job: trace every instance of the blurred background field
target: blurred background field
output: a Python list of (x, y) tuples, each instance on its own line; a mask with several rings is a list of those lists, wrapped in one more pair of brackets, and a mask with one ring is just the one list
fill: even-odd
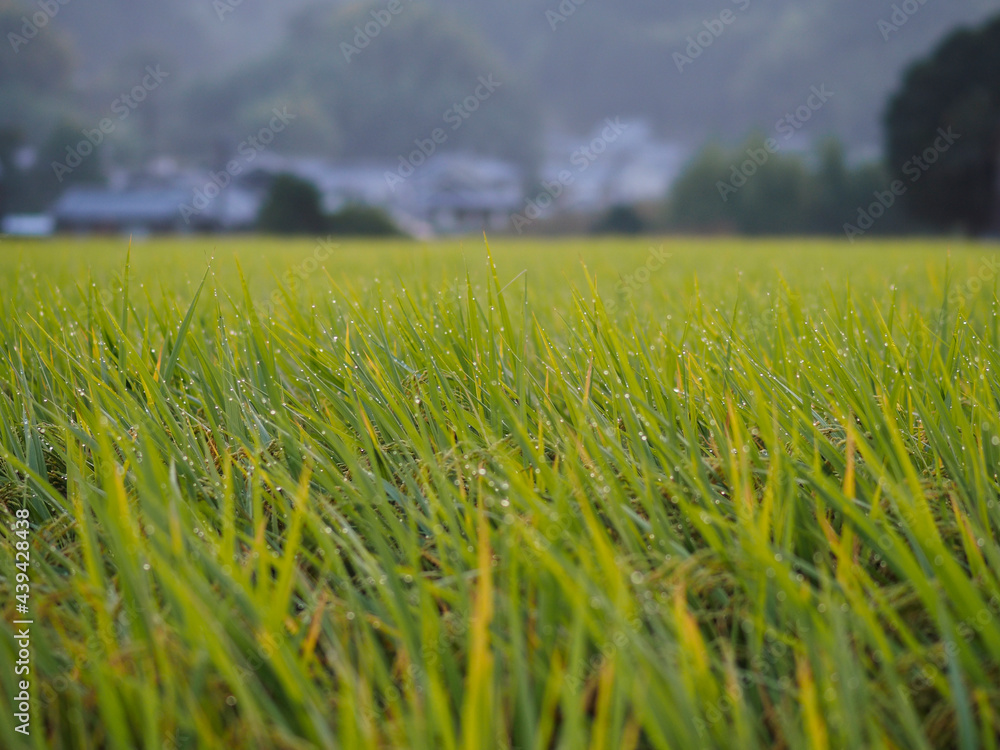
[[(740, 287), (780, 294), (783, 280), (797, 293), (815, 295), (853, 283), (856, 292), (887, 300), (894, 289), (905, 289), (927, 306), (942, 302), (946, 270), (950, 268), (953, 296), (980, 297), (991, 292), (998, 269), (993, 264), (998, 244), (959, 239), (885, 240), (853, 244), (819, 238), (745, 240), (667, 237), (530, 240), (506, 237), (492, 240), (493, 258), (503, 283), (513, 282), (508, 294), (523, 296), (525, 285), (535, 314), (548, 315), (553, 307), (565, 309), (574, 289), (586, 286), (586, 272), (595, 277), (606, 302), (635, 303), (641, 311), (681, 303), (678, 294), (689, 295), (697, 284), (711, 303), (733, 302)], [(428, 241), (342, 238), (273, 238), (248, 236), (227, 238), (138, 239), (131, 243), (132, 280), (155, 295), (164, 292), (182, 297), (212, 268), (209, 282), (230, 293), (240, 305), (237, 262), (242, 268), (256, 303), (264, 304), (278, 287), (295, 283), (295, 305), (330, 296), (334, 284), (358, 291), (391, 290), (401, 284), (436, 289), (442, 296), (465, 285), (467, 274), (481, 291), (487, 276), (483, 237)], [(91, 282), (107, 294), (119, 295), (122, 286), (114, 282), (121, 274), (130, 245), (129, 238), (69, 238), (57, 241), (13, 240), (3, 240), (0, 268), (8, 283), (29, 289), (51, 287), (68, 296)], [(140, 305), (147, 299), (143, 294), (132, 301)], [(977, 294), (968, 294), (968, 282)]]

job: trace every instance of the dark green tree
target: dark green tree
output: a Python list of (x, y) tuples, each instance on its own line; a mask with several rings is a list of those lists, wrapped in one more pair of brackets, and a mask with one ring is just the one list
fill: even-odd
[(22, 198), (26, 205), (22, 206), (23, 210), (40, 211), (48, 209), (65, 189), (74, 185), (99, 185), (105, 182), (103, 159), (103, 144), (90, 148), (93, 144), (85, 137), (84, 130), (93, 130), (82, 127), (79, 122), (64, 119), (54, 129), (39, 149), (35, 163), (27, 175), (29, 184), (28, 194)]
[(21, 176), (15, 165), (15, 155), (23, 142), (23, 136), (17, 128), (0, 126), (0, 219), (11, 210), (11, 198), (19, 191)]
[(29, 213), (47, 211), (67, 187), (79, 184), (101, 184), (104, 180), (99, 148), (79, 150), (81, 143), (87, 143), (82, 128), (70, 121), (63, 121), (54, 128), (27, 164), (22, 164), (16, 156), (29, 145), (20, 128), (0, 126), (0, 213)]
[(374, 207), (360, 206), (348, 206), (328, 217), (327, 222), (327, 232), (332, 235), (364, 237), (399, 237), (403, 234), (388, 215), (380, 209)]
[(832, 233), (839, 232), (845, 219), (852, 216), (852, 211), (858, 205), (852, 192), (853, 182), (852, 175), (846, 163), (844, 149), (840, 142), (832, 138), (823, 142), (819, 148), (817, 173), (813, 191), (808, 197), (809, 222), (821, 231)]
[(945, 230), (959, 229), (974, 234), (982, 233), (997, 223), (998, 179), (1000, 175), (1000, 21), (1000, 17), (975, 30), (961, 30), (951, 35), (927, 58), (915, 64), (906, 74), (902, 87), (891, 100), (886, 117), (888, 165), (908, 184), (904, 202), (914, 216), (932, 227)]
[(667, 224), (673, 229), (683, 231), (710, 232), (724, 232), (737, 230), (731, 210), (720, 194), (717, 183), (729, 180), (729, 166), (733, 163), (731, 154), (718, 144), (708, 144), (683, 171), (673, 186), (667, 207)]
[(643, 219), (633, 207), (625, 205), (618, 205), (612, 207), (597, 223), (592, 231), (596, 234), (609, 235), (633, 235), (640, 234), (645, 231), (646, 225)]
[[(755, 235), (796, 234), (814, 231), (809, 225), (807, 211), (811, 180), (809, 172), (802, 158), (796, 155), (786, 155), (778, 153), (770, 156), (769, 160), (752, 176), (747, 179), (747, 183), (731, 201), (737, 224), (743, 233)], [(761, 153), (759, 144), (755, 153)], [(744, 148), (744, 165), (747, 152)]]
[[(753, 235), (773, 234), (841, 235), (846, 223), (854, 221), (859, 209), (869, 206), (876, 198), (876, 192), (885, 193), (888, 181), (880, 164), (873, 163), (851, 168), (846, 162), (842, 147), (835, 139), (822, 142), (815, 154), (789, 154), (767, 151), (765, 142), (758, 135), (731, 152), (715, 144), (707, 146), (677, 180), (667, 205), (667, 225), (673, 230), (703, 232), (728, 232)], [(898, 233), (909, 230), (903, 211), (887, 212), (872, 231), (879, 233)]]
[(670, 224), (676, 229), (701, 232), (736, 232), (746, 234), (783, 234), (809, 231), (807, 211), (810, 182), (807, 168), (800, 156), (768, 152), (763, 136), (753, 136), (737, 149), (729, 151), (714, 145), (709, 145), (684, 172), (673, 189), (669, 206)]
[(324, 233), (326, 228), (326, 219), (323, 212), (320, 192), (312, 183), (292, 175), (284, 174), (276, 177), (262, 206), (258, 218), (258, 229), (266, 233), (284, 235), (319, 235)]

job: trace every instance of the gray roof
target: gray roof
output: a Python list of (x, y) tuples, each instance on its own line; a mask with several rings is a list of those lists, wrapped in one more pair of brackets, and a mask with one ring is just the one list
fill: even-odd
[(116, 224), (173, 223), (180, 219), (180, 207), (191, 200), (191, 192), (180, 189), (143, 189), (131, 191), (115, 191), (91, 188), (70, 188), (58, 201), (52, 210), (58, 221), (76, 223), (103, 223)]

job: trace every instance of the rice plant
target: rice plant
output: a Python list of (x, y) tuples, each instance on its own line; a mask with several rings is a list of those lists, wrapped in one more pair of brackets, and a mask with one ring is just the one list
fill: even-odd
[[(0, 244), (0, 655), (0, 745), (13, 748), (432, 748), (436, 749), (997, 748), (1000, 731), (1000, 337), (995, 246), (721, 241), (519, 243), (497, 239), (489, 243), (297, 245), (253, 241)], [(18, 559), (25, 538), (30, 549), (30, 737), (17, 731)]]

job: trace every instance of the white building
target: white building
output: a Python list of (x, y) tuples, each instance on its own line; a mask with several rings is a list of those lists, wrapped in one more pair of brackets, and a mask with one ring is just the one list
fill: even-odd
[(650, 127), (643, 121), (625, 121), (617, 128), (609, 128), (608, 123), (602, 123), (590, 134), (583, 137), (565, 134), (553, 134), (547, 140), (545, 161), (541, 174), (543, 185), (559, 185), (564, 189), (548, 210), (549, 215), (560, 213), (601, 213), (616, 205), (632, 205), (663, 200), (681, 172), (688, 154), (682, 147), (657, 140)]
[(31, 214), (29, 215), (11, 215), (5, 216), (0, 224), (0, 234), (19, 237), (44, 237), (51, 236), (55, 230), (55, 218), (48, 214)]

